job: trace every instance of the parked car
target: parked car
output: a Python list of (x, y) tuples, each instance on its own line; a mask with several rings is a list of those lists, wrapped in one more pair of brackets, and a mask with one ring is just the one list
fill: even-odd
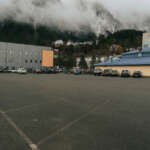
[(6, 68), (1, 69), (1, 72), (6, 73), (11, 73), (11, 72), (8, 67), (4, 67)]
[(136, 78), (141, 78), (142, 77), (142, 73), (140, 71), (136, 71), (133, 73), (133, 77)]
[(130, 77), (130, 74), (128, 70), (122, 70), (121, 75), (121, 77)]
[(42, 70), (40, 69), (36, 69), (32, 72), (34, 73), (41, 74), (42, 72)]
[(74, 75), (80, 75), (81, 73), (81, 71), (79, 70), (75, 70), (74, 73)]
[(46, 68), (42, 70), (42, 73), (45, 74), (56, 74), (57, 73), (55, 69), (53, 68)]
[(63, 70), (64, 74), (71, 74), (72, 72), (72, 70), (70, 69), (66, 69), (66, 68)]
[(17, 73), (20, 74), (27, 74), (27, 70), (23, 68), (19, 68), (18, 70), (17, 68)]
[(119, 75), (117, 70), (112, 70), (111, 75), (112, 76), (118, 76)]
[(98, 76), (102, 75), (103, 71), (100, 69), (95, 69), (94, 71), (94, 75), (97, 76)]
[(12, 72), (10, 73), (17, 73), (17, 70), (13, 69), (8, 71)]
[(3, 73), (4, 72), (1, 68), (0, 71), (0, 73)]
[(105, 69), (102, 75), (105, 76), (111, 76), (112, 74), (112, 69)]
[(57, 71), (55, 72), (60, 73), (64, 71), (62, 70), (64, 69), (60, 68), (55, 70)]

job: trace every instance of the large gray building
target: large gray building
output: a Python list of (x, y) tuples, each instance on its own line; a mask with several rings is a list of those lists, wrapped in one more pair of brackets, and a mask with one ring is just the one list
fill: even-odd
[(42, 51), (45, 50), (52, 50), (52, 48), (50, 47), (45, 47), (30, 45), (20, 44), (16, 44), (10, 43), (0, 42), (0, 67), (2, 68), (6, 67), (10, 69), (22, 68), (31, 69), (40, 69), (42, 66)]

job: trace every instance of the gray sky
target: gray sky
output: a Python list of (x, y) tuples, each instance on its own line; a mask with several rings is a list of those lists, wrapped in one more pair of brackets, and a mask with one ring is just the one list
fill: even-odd
[[(148, 30), (150, 29), (149, 25), (150, 21), (150, 12), (149, 8), (150, 4), (150, 0), (0, 0), (0, 20), (10, 17), (18, 21), (32, 23), (35, 25), (38, 24), (43, 24), (49, 26), (53, 25), (65, 30), (81, 30), (81, 27), (87, 27), (91, 28), (94, 32), (98, 33), (102, 33), (107, 30), (114, 32), (117, 28), (135, 28), (143, 30)], [(97, 11), (101, 13), (97, 17), (96, 13)]]

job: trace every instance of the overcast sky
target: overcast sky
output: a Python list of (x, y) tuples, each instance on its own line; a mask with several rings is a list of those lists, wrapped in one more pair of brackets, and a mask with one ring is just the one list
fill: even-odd
[(119, 16), (119, 15), (123, 17), (123, 18), (127, 18), (131, 16), (131, 17), (133, 16), (137, 16), (137, 17), (141, 16), (146, 17), (146, 16), (150, 16), (150, 0), (97, 0), (103, 3), (106, 8), (108, 8), (108, 10), (112, 12), (114, 15)]
[[(49, 26), (52, 25), (56, 25), (63, 29), (74, 30), (78, 30), (82, 26), (86, 25), (92, 28), (95, 33), (98, 29), (100, 33), (104, 30), (108, 30), (113, 31), (115, 22), (118, 21), (122, 24), (122, 28), (134, 28), (135, 25), (138, 29), (149, 30), (150, 16), (150, 10), (149, 8), (150, 4), (150, 0), (0, 0), (0, 19), (2, 20), (9, 17), (13, 18), (14, 20), (33, 23), (36, 24), (44, 24)], [(96, 17), (95, 9), (99, 10), (103, 14)]]

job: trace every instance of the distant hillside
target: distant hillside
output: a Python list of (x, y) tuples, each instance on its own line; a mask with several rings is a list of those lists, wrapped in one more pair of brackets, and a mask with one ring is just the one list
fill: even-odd
[(81, 32), (83, 33), (67, 32), (58, 30), (56, 27), (50, 28), (43, 26), (38, 26), (37, 25), (36, 30), (32, 25), (24, 23), (20, 23), (9, 20), (4, 20), (6, 21), (0, 22), (0, 41), (9, 42), (20, 43), (29, 44), (42, 45), (49, 46), (54, 41), (62, 39), (62, 40), (66, 41), (70, 40), (75, 41), (85, 41), (94, 40), (96, 37), (94, 33), (87, 33)]
[[(9, 20), (4, 20), (6, 21), (0, 22), (0, 41), (7, 42), (18, 43), (31, 44), (47, 46), (51, 46), (52, 42), (56, 41), (57, 40), (62, 40), (66, 42), (69, 40), (76, 42), (91, 41), (95, 44), (89, 47), (85, 46), (75, 48), (71, 47), (70, 48), (71, 52), (74, 53), (78, 52), (79, 53), (83, 53), (81, 52), (88, 54), (95, 53), (93, 54), (109, 53), (109, 48), (114, 44), (120, 45), (123, 49), (130, 48), (134, 48), (141, 47), (142, 43), (142, 31), (130, 30), (123, 30), (113, 33), (107, 32), (107, 35), (100, 35), (98, 38), (94, 33), (90, 32), (71, 32), (61, 31), (54, 27), (49, 28), (44, 26), (37, 26), (35, 29), (32, 25), (24, 23), (20, 23)], [(65, 52), (69, 49), (64, 47), (60, 49)]]
[(112, 33), (108, 32), (107, 35), (108, 36), (100, 35), (98, 39), (99, 39), (99, 46), (102, 47), (106, 47), (113, 44), (117, 44), (122, 46), (124, 48), (134, 48), (141, 47), (142, 45), (142, 36), (143, 32), (142, 31), (130, 30), (120, 30), (122, 31), (118, 31), (114, 33)]

